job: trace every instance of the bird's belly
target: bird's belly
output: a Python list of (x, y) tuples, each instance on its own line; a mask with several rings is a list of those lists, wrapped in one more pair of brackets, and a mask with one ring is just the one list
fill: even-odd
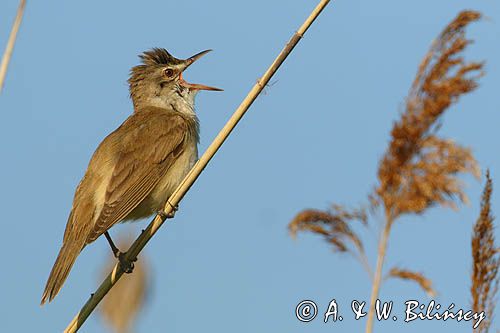
[(155, 213), (164, 208), (166, 202), (176, 188), (195, 163), (198, 157), (197, 147), (196, 143), (193, 145), (187, 146), (182, 154), (178, 157), (162, 179), (158, 183), (144, 200), (127, 216), (126, 220), (138, 219), (150, 216)]

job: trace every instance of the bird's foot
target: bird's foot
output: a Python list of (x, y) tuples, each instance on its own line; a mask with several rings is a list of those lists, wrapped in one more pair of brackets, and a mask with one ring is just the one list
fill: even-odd
[(130, 260), (126, 258), (126, 253), (119, 252), (117, 257), (119, 261), (120, 267), (123, 271), (125, 273), (129, 274), (133, 272), (134, 266), (134, 261), (138, 260), (137, 259), (133, 260)]
[(165, 219), (169, 219), (174, 218), (175, 214), (178, 210), (179, 206), (177, 205), (173, 206), (173, 205), (169, 203), (171, 202), (167, 202), (170, 206), (172, 209), (170, 213), (166, 213), (165, 211), (161, 210), (160, 209), (157, 213), (161, 218), (165, 220)]

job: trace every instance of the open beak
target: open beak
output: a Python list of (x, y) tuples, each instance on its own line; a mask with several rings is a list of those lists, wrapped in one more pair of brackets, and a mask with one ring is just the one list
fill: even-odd
[[(182, 71), (179, 76), (179, 80), (181, 85), (187, 88), (195, 90), (200, 90), (219, 91), (223, 91), (223, 89), (218, 88), (205, 85), (201, 84), (198, 84), (190, 83), (184, 80), (182, 76)], [(184, 70), (197, 60), (212, 50), (209, 49), (198, 53), (189, 58), (185, 60), (185, 66)]]

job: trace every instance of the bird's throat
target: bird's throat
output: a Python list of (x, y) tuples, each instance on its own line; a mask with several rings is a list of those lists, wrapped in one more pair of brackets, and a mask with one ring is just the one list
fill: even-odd
[(149, 106), (162, 108), (167, 109), (171, 109), (184, 115), (187, 116), (195, 117), (195, 107), (194, 107), (196, 92), (185, 92), (184, 94), (180, 94), (175, 92), (166, 96), (157, 96), (151, 97), (146, 100), (142, 101), (141, 106)]

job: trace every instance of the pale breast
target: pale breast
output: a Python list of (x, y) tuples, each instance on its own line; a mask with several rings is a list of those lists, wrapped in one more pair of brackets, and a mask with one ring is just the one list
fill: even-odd
[(186, 144), (184, 152), (178, 157), (173, 165), (169, 169), (167, 173), (160, 181), (151, 194), (152, 200), (158, 204), (156, 206), (158, 209), (163, 208), (164, 204), (192, 167), (196, 161), (198, 157), (197, 147), (196, 143)]
[(158, 211), (163, 209), (167, 200), (195, 163), (198, 157), (197, 143), (194, 141), (186, 143), (184, 150), (175, 161), (173, 165), (169, 169), (165, 175), (151, 192), (129, 215), (126, 219), (138, 219), (150, 216)]

